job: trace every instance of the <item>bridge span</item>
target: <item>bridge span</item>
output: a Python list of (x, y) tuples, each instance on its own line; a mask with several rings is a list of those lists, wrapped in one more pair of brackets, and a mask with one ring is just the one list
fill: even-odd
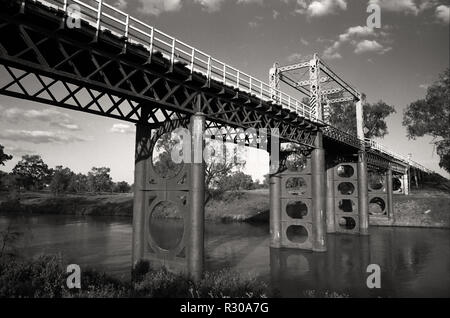
[[(393, 191), (408, 193), (411, 178), (417, 180), (433, 172), (407, 158), (390, 151), (378, 143), (364, 138), (361, 94), (339, 76), (316, 55), (309, 60), (286, 66), (275, 65), (270, 71), (270, 83), (259, 80), (117, 9), (101, 0), (0, 0), (0, 62), (7, 77), (1, 83), (0, 94), (130, 122), (136, 124), (135, 184), (133, 226), (133, 264), (145, 258), (157, 264), (186, 270), (195, 280), (202, 276), (204, 257), (204, 162), (185, 163), (173, 177), (163, 177), (156, 172), (152, 162), (152, 153), (159, 137), (181, 127), (190, 129), (192, 136), (192, 149), (202, 148), (202, 137), (205, 132), (215, 136), (219, 130), (224, 140), (266, 150), (270, 153), (280, 153), (279, 161), (270, 163), (279, 167), (270, 175), (270, 200), (271, 246), (305, 249), (326, 252), (326, 233), (369, 234), (369, 218), (381, 218), (390, 223), (396, 217), (393, 208)], [(171, 201), (185, 218), (184, 235), (174, 250), (164, 250), (153, 240), (150, 225), (152, 214), (161, 204)], [(355, 102), (358, 136), (351, 135), (328, 124), (327, 119), (331, 105), (340, 102)], [(308, 99), (308, 103), (284, 93), (280, 88), (281, 83), (294, 87)], [(300, 69), (306, 69), (307, 79), (293, 80), (289, 72)], [(290, 159), (301, 154), (308, 159), (303, 165), (289, 165)], [(259, 129), (267, 129), (267, 134), (262, 136)], [(396, 177), (401, 186), (394, 188)], [(375, 175), (376, 184), (368, 180)], [(379, 207), (371, 211), (370, 206)]]

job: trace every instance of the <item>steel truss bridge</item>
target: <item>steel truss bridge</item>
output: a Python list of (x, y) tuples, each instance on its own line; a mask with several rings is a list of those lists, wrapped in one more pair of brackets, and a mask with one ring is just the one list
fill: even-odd
[[(146, 258), (162, 262), (166, 266), (183, 263), (194, 277), (201, 275), (203, 258), (204, 171), (201, 164), (186, 164), (171, 181), (159, 177), (150, 162), (156, 138), (179, 127), (190, 128), (194, 136), (209, 130), (212, 135), (221, 130), (224, 141), (237, 142), (244, 140), (248, 146), (261, 147), (259, 143), (249, 143), (249, 139), (259, 139), (258, 129), (268, 129), (267, 139), (279, 137), (281, 144), (294, 144), (309, 158), (302, 171), (286, 169), (285, 160), (291, 153), (282, 153), (281, 168), (271, 176), (271, 247), (305, 248), (320, 251), (326, 250), (325, 232), (340, 232), (340, 221), (351, 219), (350, 225), (344, 224), (342, 233), (368, 234), (370, 188), (367, 181), (368, 169), (384, 175), (384, 193), (377, 196), (386, 195), (386, 218), (392, 218), (392, 174), (402, 176), (420, 176), (433, 173), (421, 165), (391, 151), (374, 141), (365, 139), (359, 125), (357, 137), (326, 124), (331, 104), (348, 101), (357, 103), (357, 117), (362, 118), (360, 111), (361, 95), (316, 55), (310, 60), (287, 66), (275, 66), (270, 73), (269, 84), (220, 61), (200, 50), (173, 37), (119, 10), (102, 0), (0, 0), (0, 60), (3, 70), (0, 86), (0, 94), (130, 122), (137, 125), (136, 152), (133, 239), (133, 262)], [(170, 251), (160, 248), (149, 232), (152, 211), (164, 200), (169, 200), (185, 213), (185, 230), (179, 245)], [(286, 218), (285, 213), (293, 194), (286, 188), (287, 180), (294, 176), (310, 181), (308, 191), (299, 195), (310, 213), (304, 218)], [(354, 172), (356, 192), (354, 199), (357, 207), (343, 216), (336, 211), (341, 209), (338, 200), (348, 200), (337, 194), (339, 180), (345, 181), (340, 173), (348, 167)], [(307, 232), (306, 243), (290, 240), (289, 231), (296, 226), (303, 226)], [(281, 83), (291, 86), (308, 98), (308, 104), (280, 90)], [(306, 69), (307, 78), (295, 78), (295, 71)], [(409, 178), (402, 177), (404, 192), (408, 191)], [(253, 137), (244, 134), (242, 130), (254, 129)], [(265, 148), (270, 152), (277, 151), (271, 147)]]

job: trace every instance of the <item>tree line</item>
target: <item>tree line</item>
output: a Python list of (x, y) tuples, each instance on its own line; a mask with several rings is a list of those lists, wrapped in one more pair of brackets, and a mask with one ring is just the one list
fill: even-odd
[[(93, 167), (87, 174), (77, 173), (73, 172), (69, 167), (57, 166), (54, 168), (49, 168), (48, 166), (39, 155), (24, 155), (18, 163), (16, 164), (11, 173), (6, 173), (0, 170), (0, 190), (9, 191), (17, 190), (38, 191), (47, 189), (56, 195), (64, 193), (100, 193), (104, 192), (117, 193), (126, 193), (131, 192), (132, 186), (125, 181), (113, 182), (110, 173), (110, 168), (104, 167)], [(2, 163), (6, 160), (11, 160), (12, 156), (8, 155)], [(4, 154), (3, 150), (3, 146), (0, 145), (0, 153)]]

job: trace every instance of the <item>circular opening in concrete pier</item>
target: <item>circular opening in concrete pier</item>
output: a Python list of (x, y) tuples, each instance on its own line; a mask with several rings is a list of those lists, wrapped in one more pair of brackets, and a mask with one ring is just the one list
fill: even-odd
[(155, 243), (162, 249), (167, 250), (172, 250), (180, 244), (184, 233), (184, 223), (178, 219), (183, 219), (183, 217), (176, 205), (169, 201), (165, 201), (156, 205), (151, 214), (149, 228), (150, 234)]
[(292, 225), (287, 228), (286, 234), (288, 239), (288, 240), (292, 242), (293, 243), (297, 243), (301, 244), (306, 242), (308, 238), (308, 232), (306, 228), (300, 225)]
[(353, 183), (347, 182), (343, 182), (338, 185), (338, 190), (341, 195), (352, 195), (355, 191), (355, 187)]
[(345, 230), (353, 230), (356, 226), (356, 220), (351, 217), (341, 217), (339, 220), (339, 224), (340, 228), (344, 229)]
[(353, 176), (354, 174), (354, 169), (352, 166), (348, 165), (340, 165), (336, 168), (336, 172), (339, 177), (344, 178), (349, 178)]
[[(172, 158), (173, 154), (177, 155), (181, 159), (183, 155), (181, 144), (182, 141), (180, 137), (175, 134), (170, 133), (166, 133), (159, 137), (155, 144), (153, 148), (152, 155), (152, 165), (154, 170), (161, 178), (168, 179), (175, 177), (179, 173), (183, 166), (183, 163), (175, 163)], [(178, 152), (177, 149), (181, 149)]]
[(343, 199), (339, 201), (338, 207), (342, 212), (346, 212), (351, 213), (355, 211), (355, 209), (356, 205), (354, 201), (350, 199)]
[(286, 182), (286, 188), (287, 192), (291, 195), (304, 195), (307, 191), (308, 186), (304, 178), (300, 177), (290, 177)]
[(286, 212), (288, 216), (294, 219), (303, 219), (308, 213), (308, 208), (306, 204), (301, 201), (292, 201), (288, 203), (286, 208)]
[(386, 203), (382, 198), (378, 197), (375, 197), (371, 199), (369, 203), (369, 213), (372, 215), (382, 215), (386, 213), (385, 208), (386, 210)]
[(369, 186), (370, 190), (377, 191), (383, 191), (385, 178), (384, 176), (377, 173), (369, 173)]

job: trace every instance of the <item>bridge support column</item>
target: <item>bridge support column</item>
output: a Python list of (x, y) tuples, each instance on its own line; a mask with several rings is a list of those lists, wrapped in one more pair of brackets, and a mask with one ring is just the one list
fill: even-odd
[(189, 238), (187, 244), (187, 253), (188, 275), (195, 281), (199, 281), (202, 277), (204, 265), (204, 223), (205, 181), (205, 167), (203, 159), (203, 136), (205, 128), (205, 118), (203, 114), (199, 113), (191, 117), (191, 122), (190, 127), (192, 139), (192, 161), (190, 170), (191, 176), (191, 187), (190, 191), (191, 207), (189, 215)]
[(145, 222), (145, 215), (148, 204), (147, 205), (146, 192), (146, 186), (148, 183), (148, 177), (147, 166), (151, 160), (151, 130), (147, 125), (136, 124), (135, 164), (134, 187), (133, 212), (133, 223), (132, 246), (132, 265), (133, 267), (140, 261), (144, 259), (145, 235), (145, 230), (144, 226)]
[(334, 166), (330, 166), (332, 167), (327, 168), (326, 177), (326, 223), (327, 233), (335, 233), (336, 229), (335, 228), (335, 201), (334, 178)]
[(325, 220), (326, 198), (326, 193), (325, 153), (323, 146), (323, 137), (321, 132), (318, 132), (315, 142), (315, 148), (312, 152), (311, 156), (312, 188), (313, 224), (313, 239), (312, 243), (313, 247), (313, 251), (322, 252), (326, 251), (326, 231)]
[(394, 215), (393, 202), (393, 180), (392, 171), (391, 167), (389, 167), (386, 173), (386, 179), (387, 185), (386, 189), (387, 193), (387, 210), (388, 218), (389, 220), (393, 220)]
[(405, 195), (409, 195), (409, 170), (407, 170), (403, 176), (402, 181), (403, 188), (403, 192)]
[(368, 188), (368, 175), (366, 154), (365, 151), (359, 151), (358, 156), (358, 163), (357, 167), (358, 173), (358, 205), (359, 209), (360, 229), (360, 235), (369, 235), (369, 221)]
[(269, 184), (270, 198), (270, 247), (277, 248), (281, 248), (281, 215), (282, 211), (281, 202), (281, 177), (275, 174), (270, 176)]

